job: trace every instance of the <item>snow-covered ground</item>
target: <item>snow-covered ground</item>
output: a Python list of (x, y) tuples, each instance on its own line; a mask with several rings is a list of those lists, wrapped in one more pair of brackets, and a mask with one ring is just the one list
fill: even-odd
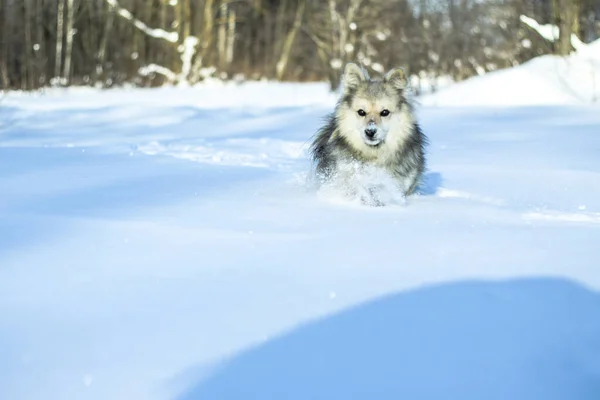
[[(42, 400), (425, 399), (598, 400), (600, 384), (600, 107), (544, 101), (544, 92), (534, 106), (420, 107), (419, 118), (430, 140), (428, 174), (423, 194), (400, 206), (371, 208), (330, 201), (305, 185), (308, 141), (336, 100), (323, 84), (251, 84), (186, 89), (50, 91), (44, 95), (9, 94), (0, 109), (0, 400)], [(474, 91), (464, 95), (485, 100), (495, 93)]]
[(425, 96), (421, 100), (423, 105), (440, 106), (506, 106), (575, 105), (594, 103), (600, 105), (600, 38), (567, 57), (548, 55), (535, 58), (514, 68), (500, 70), (443, 88), (440, 92)]

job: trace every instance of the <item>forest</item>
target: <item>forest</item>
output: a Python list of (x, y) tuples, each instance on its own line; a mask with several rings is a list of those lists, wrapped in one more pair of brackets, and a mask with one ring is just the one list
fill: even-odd
[[(572, 49), (572, 35), (586, 44), (600, 37), (600, 0), (217, 0), (0, 0), (0, 87), (5, 90), (34, 90), (50, 86), (86, 85), (106, 88), (128, 84), (145, 87), (168, 84), (193, 85), (209, 78), (228, 80), (329, 81), (332, 89), (336, 88), (344, 63), (351, 61), (358, 62), (370, 71), (379, 72), (395, 66), (403, 67), (412, 77), (434, 80), (439, 77), (447, 77), (455, 81), (520, 64), (542, 54), (567, 55)], [(556, 26), (556, 40), (550, 41), (524, 21)]]

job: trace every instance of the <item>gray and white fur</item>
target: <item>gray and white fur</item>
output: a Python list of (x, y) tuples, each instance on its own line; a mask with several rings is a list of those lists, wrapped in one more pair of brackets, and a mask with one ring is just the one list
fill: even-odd
[(326, 122), (318, 131), (314, 137), (310, 149), (311, 156), (316, 165), (316, 175), (319, 185), (339, 176), (345, 165), (349, 164), (380, 168), (386, 171), (394, 180), (405, 197), (414, 194), (423, 176), (426, 166), (425, 148), (427, 144), (427, 139), (416, 120), (407, 92), (407, 81), (402, 69), (392, 69), (380, 78), (371, 78), (364, 69), (350, 62), (345, 68), (342, 79), (342, 94), (333, 112), (327, 116)]

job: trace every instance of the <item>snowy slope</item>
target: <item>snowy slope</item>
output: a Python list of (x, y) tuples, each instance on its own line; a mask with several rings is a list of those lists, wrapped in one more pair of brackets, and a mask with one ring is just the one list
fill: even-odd
[(596, 399), (600, 389), (600, 278), (600, 111), (590, 106), (419, 108), (419, 116), (430, 139), (428, 180), (423, 195), (398, 206), (374, 209), (333, 202), (305, 186), (307, 142), (335, 101), (323, 85), (250, 84), (246, 86), (94, 92), (85, 90), (51, 91), (42, 97), (16, 93), (3, 100), (0, 152), (0, 399), (20, 400), (127, 399), (399, 399)]
[(566, 57), (561, 57), (550, 55), (535, 58), (517, 67), (496, 71), (455, 84), (442, 89), (436, 93), (426, 96), (421, 99), (423, 105), (438, 106), (517, 106), (598, 104), (600, 103), (600, 39)]

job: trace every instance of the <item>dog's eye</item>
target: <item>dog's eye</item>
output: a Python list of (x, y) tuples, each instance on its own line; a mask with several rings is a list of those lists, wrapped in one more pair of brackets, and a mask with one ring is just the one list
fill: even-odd
[(366, 116), (366, 112), (362, 109), (359, 109), (358, 111), (358, 115), (362, 117)]
[(385, 109), (381, 111), (380, 115), (383, 117), (385, 117), (389, 115), (390, 113), (390, 111), (386, 109)]

